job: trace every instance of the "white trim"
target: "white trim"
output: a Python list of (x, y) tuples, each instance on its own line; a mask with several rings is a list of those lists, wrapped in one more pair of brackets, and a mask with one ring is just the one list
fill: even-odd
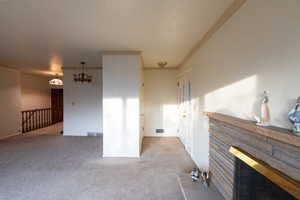
[(16, 133), (18, 134), (14, 134), (0, 137), (0, 140), (2, 140), (6, 139), (20, 135), (22, 135), (22, 133)]

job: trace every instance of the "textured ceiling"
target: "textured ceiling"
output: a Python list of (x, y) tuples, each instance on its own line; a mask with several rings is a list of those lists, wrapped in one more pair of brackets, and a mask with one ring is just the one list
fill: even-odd
[(101, 66), (100, 52), (104, 50), (138, 50), (142, 51), (145, 67), (156, 67), (158, 61), (167, 61), (169, 67), (176, 67), (192, 48), (218, 19), (233, 0), (0, 0), (0, 65), (17, 68), (26, 71), (47, 72), (58, 71), (61, 66), (70, 67), (78, 66), (81, 60), (85, 60), (88, 66)]

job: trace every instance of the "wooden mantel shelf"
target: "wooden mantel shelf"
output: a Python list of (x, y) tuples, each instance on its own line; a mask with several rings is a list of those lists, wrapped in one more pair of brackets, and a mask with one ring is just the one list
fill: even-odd
[(290, 130), (272, 126), (268, 127), (265, 127), (257, 126), (255, 122), (247, 120), (244, 120), (239, 118), (226, 115), (218, 113), (210, 113), (206, 112), (205, 115), (212, 119), (218, 120), (226, 123), (230, 124), (239, 128), (245, 129), (249, 131), (254, 132), (258, 134), (263, 135), (270, 138), (286, 143), (299, 147), (300, 147), (300, 137), (296, 135)]

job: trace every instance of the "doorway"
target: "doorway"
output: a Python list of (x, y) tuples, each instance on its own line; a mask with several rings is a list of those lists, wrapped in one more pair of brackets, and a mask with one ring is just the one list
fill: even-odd
[(63, 89), (51, 89), (51, 108), (52, 124), (57, 124), (55, 123), (63, 122)]
[(192, 143), (191, 116), (191, 82), (184, 77), (181, 77), (178, 81), (178, 96), (179, 116), (179, 124), (178, 129), (179, 137), (185, 148), (190, 154), (191, 152), (192, 147)]

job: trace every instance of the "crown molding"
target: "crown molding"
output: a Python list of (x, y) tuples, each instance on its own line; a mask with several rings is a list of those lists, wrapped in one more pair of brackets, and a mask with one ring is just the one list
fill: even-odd
[(189, 52), (179, 64), (176, 68), (181, 69), (186, 62), (208, 41), (227, 21), (242, 7), (247, 0), (234, 0), (234, 1), (225, 11), (221, 16), (212, 26), (205, 34), (196, 44)]
[(1, 65), (0, 63), (0, 68), (2, 68), (13, 71), (16, 71), (22, 74), (26, 74), (40, 76), (51, 77), (57, 74), (59, 75), (57, 76), (63, 76), (63, 73), (61, 72), (55, 72), (43, 70), (38, 70), (30, 68), (29, 69), (25, 69), (9, 66), (5, 65)]
[(145, 68), (144, 60), (141, 52), (140, 56), (141, 66), (143, 68)]
[(18, 68), (6, 65), (0, 64), (0, 67), (3, 68), (17, 71), (20, 71), (20, 69), (18, 69)]

